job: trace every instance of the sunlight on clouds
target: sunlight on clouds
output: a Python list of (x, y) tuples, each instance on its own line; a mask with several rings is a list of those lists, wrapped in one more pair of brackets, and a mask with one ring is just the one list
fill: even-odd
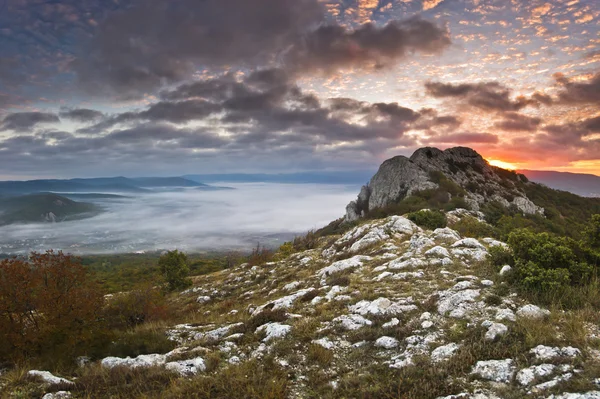
[(444, 1), (442, 0), (424, 0), (423, 3), (423, 10), (427, 10), (435, 8), (438, 5)]
[(492, 166), (496, 166), (501, 168), (510, 170), (514, 170), (519, 169), (514, 164), (507, 162), (506, 162), (499, 160), (493, 159), (489, 159), (488, 161)]

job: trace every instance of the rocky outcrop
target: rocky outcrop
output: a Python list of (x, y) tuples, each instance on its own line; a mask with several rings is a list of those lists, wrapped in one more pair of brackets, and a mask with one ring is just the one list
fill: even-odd
[(363, 186), (357, 199), (347, 205), (345, 221), (353, 221), (364, 216), (367, 212), (393, 204), (419, 191), (440, 188), (440, 179), (447, 179), (464, 190), (464, 199), (474, 211), (478, 211), (480, 206), (486, 202), (495, 201), (507, 207), (512, 206), (527, 214), (543, 214), (543, 209), (535, 205), (518, 186), (521, 181), (521, 176), (491, 166), (482, 156), (470, 148), (456, 147), (442, 151), (436, 148), (426, 147), (418, 150), (410, 157), (398, 156), (385, 161), (367, 185)]

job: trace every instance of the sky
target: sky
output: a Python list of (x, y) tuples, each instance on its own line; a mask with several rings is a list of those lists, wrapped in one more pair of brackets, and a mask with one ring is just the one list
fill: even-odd
[(419, 147), (470, 146), (498, 165), (522, 169), (546, 169), (600, 174), (600, 2), (594, 0), (175, 0), (0, 0), (0, 179), (126, 175), (130, 176), (241, 172), (277, 173), (313, 170), (358, 170), (375, 167), (394, 155), (409, 155)]

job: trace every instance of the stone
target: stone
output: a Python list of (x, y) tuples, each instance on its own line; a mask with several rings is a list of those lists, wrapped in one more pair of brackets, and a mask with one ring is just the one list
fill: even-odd
[(452, 343), (435, 348), (431, 353), (431, 360), (435, 363), (448, 359), (454, 355), (454, 353), (461, 347), (455, 343)]
[(275, 339), (282, 338), (286, 336), (290, 332), (292, 328), (291, 326), (279, 323), (274, 322), (272, 323), (268, 323), (257, 328), (256, 333), (266, 331), (266, 336), (263, 340), (264, 343), (269, 342)]
[(450, 246), (453, 248), (463, 247), (465, 248), (480, 249), (485, 250), (485, 248), (477, 239), (473, 238), (465, 238), (455, 242), (455, 243)]
[(322, 269), (317, 272), (317, 276), (321, 277), (325, 277), (345, 270), (350, 269), (356, 268), (362, 266), (364, 262), (373, 259), (369, 256), (357, 255), (348, 259), (337, 261), (326, 267)]
[(504, 265), (499, 272), (500, 275), (502, 276), (506, 275), (512, 271), (512, 267), (508, 265)]
[(507, 359), (503, 360), (498, 360), (478, 361), (471, 372), (471, 374), (482, 379), (493, 381), (495, 382), (508, 383), (512, 380), (516, 370), (512, 359)]
[(65, 391), (59, 391), (52, 393), (48, 393), (43, 396), (42, 399), (68, 399), (72, 397), (72, 393)]
[(289, 283), (284, 286), (283, 289), (283, 290), (287, 291), (291, 291), (298, 288), (299, 287), (301, 283), (297, 281), (295, 281), (290, 283)]
[(398, 318), (394, 318), (387, 322), (382, 325), (382, 328), (391, 328), (396, 326), (400, 324), (400, 322)]
[(343, 329), (351, 331), (359, 329), (363, 327), (372, 325), (372, 322), (360, 315), (354, 314), (346, 315), (339, 316), (332, 321), (339, 324), (340, 324)]
[(535, 356), (536, 360), (543, 361), (555, 360), (562, 358), (567, 358), (571, 359), (576, 357), (581, 356), (581, 351), (578, 349), (570, 346), (566, 347), (552, 347), (543, 345), (539, 345), (534, 348), (530, 350), (530, 353)]
[(363, 300), (349, 307), (350, 311), (364, 316), (367, 315), (396, 315), (412, 311), (418, 309), (417, 305), (412, 304), (412, 298), (408, 298), (404, 300), (395, 303), (386, 298), (381, 297), (372, 301)]
[(134, 368), (144, 368), (165, 365), (167, 356), (163, 354), (148, 354), (146, 355), (140, 355), (134, 358), (128, 357), (124, 358), (114, 357), (107, 357), (101, 360), (102, 367), (109, 368), (121, 367)]
[(505, 335), (508, 331), (508, 327), (505, 325), (500, 323), (496, 323), (494, 322), (489, 326), (487, 331), (484, 337), (485, 340), (492, 341), (496, 340), (499, 337)]
[(331, 350), (335, 348), (335, 343), (333, 342), (328, 338), (320, 338), (322, 339), (314, 340), (313, 339), (312, 343), (319, 345), (326, 349)]
[(516, 380), (519, 384), (523, 386), (527, 386), (531, 384), (536, 378), (545, 377), (549, 376), (553, 374), (555, 370), (555, 366), (552, 364), (542, 364), (540, 365), (532, 366), (519, 371), (516, 376)]
[(508, 320), (509, 321), (516, 321), (516, 316), (512, 310), (508, 309), (500, 309), (496, 312), (495, 319), (495, 320), (500, 321)]
[(204, 361), (201, 357), (197, 357), (197, 358), (166, 363), (164, 367), (168, 370), (173, 371), (183, 376), (192, 376), (198, 373), (206, 370), (206, 366)]
[(555, 395), (551, 395), (546, 398), (549, 399), (600, 399), (600, 391), (589, 391), (591, 392), (583, 393), (564, 393)]
[(58, 377), (47, 371), (34, 370), (30, 370), (27, 374), (28, 376), (40, 379), (43, 383), (51, 385), (60, 384), (71, 385), (75, 384), (73, 382), (64, 378)]
[(387, 336), (382, 336), (375, 341), (375, 346), (377, 347), (381, 347), (387, 349), (392, 349), (398, 346), (399, 345), (399, 341), (395, 338)]
[(541, 308), (535, 305), (529, 304), (519, 308), (516, 313), (518, 317), (530, 319), (542, 319), (550, 315), (550, 311)]
[(255, 309), (252, 313), (253, 317), (261, 313), (265, 307), (269, 306), (273, 310), (282, 309), (286, 309), (291, 308), (295, 301), (307, 294), (315, 290), (315, 288), (312, 287), (300, 290), (295, 293), (275, 300), (267, 303)]
[(211, 297), (209, 296), (199, 296), (196, 301), (197, 303), (202, 304), (209, 302), (211, 299)]
[(427, 256), (441, 258), (448, 258), (451, 256), (450, 255), (449, 251), (445, 248), (441, 246), (436, 246), (425, 252), (426, 257)]
[(461, 318), (473, 308), (473, 303), (480, 295), (480, 290), (476, 289), (468, 289), (455, 293), (451, 291), (449, 293), (445, 293), (443, 298), (440, 299), (437, 306), (439, 314), (443, 316), (448, 315), (451, 317)]

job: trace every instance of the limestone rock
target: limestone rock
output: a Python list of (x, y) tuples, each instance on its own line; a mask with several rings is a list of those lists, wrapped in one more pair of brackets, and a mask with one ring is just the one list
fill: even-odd
[(473, 369), (471, 373), (472, 374), (482, 379), (498, 382), (509, 383), (512, 379), (516, 370), (512, 359), (507, 359), (501, 360), (478, 361)]

